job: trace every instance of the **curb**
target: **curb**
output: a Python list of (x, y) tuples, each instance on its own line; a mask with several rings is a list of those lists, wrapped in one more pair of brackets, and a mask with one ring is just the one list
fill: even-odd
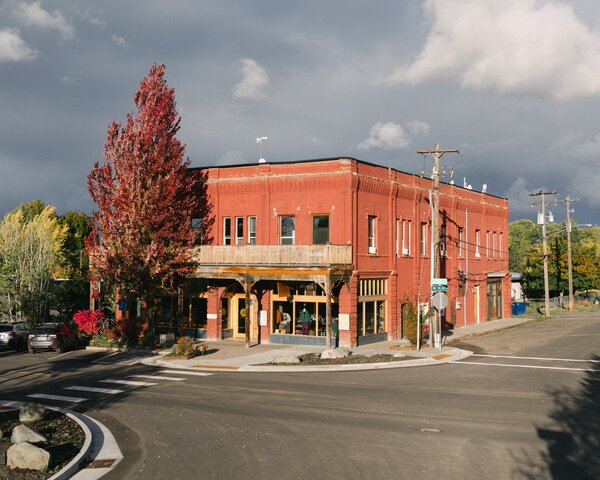
[[(85, 441), (79, 453), (66, 465), (62, 469), (47, 480), (66, 480), (72, 478), (86, 469), (81, 467), (88, 463), (92, 458), (94, 453), (98, 454), (100, 452), (93, 452), (94, 448), (99, 446), (93, 444), (94, 437), (89, 425), (102, 432), (104, 425), (88, 416), (75, 412), (57, 407), (46, 405), (41, 405), (46, 409), (60, 412), (72, 419), (80, 426), (85, 435)], [(0, 406), (19, 408), (26, 402), (0, 400)], [(102, 475), (94, 475), (89, 478), (99, 478), (109, 472), (98, 472)], [(123, 458), (121, 454), (121, 458), (116, 459), (111, 469)], [(99, 447), (102, 449), (104, 443)]]
[(164, 360), (152, 358), (143, 360), (141, 363), (151, 366), (158, 366), (164, 368), (198, 371), (213, 371), (237, 373), (250, 373), (263, 372), (278, 373), (301, 372), (322, 372), (345, 371), (358, 371), (427, 366), (439, 365), (461, 360), (470, 356), (473, 352), (453, 347), (450, 347), (451, 351), (443, 352), (435, 356), (403, 361), (356, 364), (309, 366), (297, 366), (243, 365), (239, 366), (235, 365), (198, 365), (194, 366), (176, 365)]

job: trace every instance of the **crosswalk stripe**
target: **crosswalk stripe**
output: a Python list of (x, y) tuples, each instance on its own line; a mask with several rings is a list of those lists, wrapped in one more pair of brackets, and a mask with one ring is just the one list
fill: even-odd
[(472, 354), (473, 357), (481, 357), (496, 358), (521, 359), (528, 360), (551, 361), (576, 362), (591, 363), (600, 363), (600, 360), (590, 359), (567, 359), (563, 358), (543, 357), (512, 356), (506, 355), (480, 354)]
[(202, 376), (212, 376), (213, 374), (214, 373), (198, 372), (194, 372), (186, 370), (161, 370), (160, 374), (161, 373), (179, 374), (183, 375)]
[(130, 377), (143, 378), (159, 380), (180, 381), (184, 381), (185, 379), (186, 378), (174, 377), (163, 376), (153, 375), (133, 375)]
[(117, 394), (125, 392), (123, 391), (125, 390), (112, 389), (92, 387), (80, 386), (69, 386), (71, 387), (66, 387), (63, 389), (70, 390), (86, 391), (90, 392), (110, 394)]
[(31, 394), (26, 396), (32, 398), (37, 398), (60, 401), (76, 403), (82, 402), (88, 400), (87, 398), (75, 397), (55, 395), (45, 394)]
[(458, 361), (453, 361), (449, 363), (457, 365), (467, 365), (488, 366), (501, 367), (524, 368), (534, 369), (551, 370), (572, 371), (595, 372), (600, 372), (600, 369), (581, 368), (567, 367), (561, 367), (541, 366), (529, 365), (507, 364), (498, 364), (482, 362)]
[(137, 381), (123, 380), (119, 380), (108, 379), (104, 380), (100, 380), (100, 382), (121, 384), (133, 386), (152, 386), (157, 385), (157, 383), (141, 382)]

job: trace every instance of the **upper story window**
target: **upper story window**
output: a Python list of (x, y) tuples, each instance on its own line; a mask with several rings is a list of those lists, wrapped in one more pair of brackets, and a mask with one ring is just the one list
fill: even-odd
[(490, 258), (490, 231), (486, 231), (486, 237), (485, 252), (486, 258)]
[(503, 245), (503, 232), (500, 232), (499, 235), (499, 241), (498, 248), (499, 252), (499, 256), (502, 260), (504, 258)]
[(368, 216), (368, 254), (377, 254), (376, 235), (376, 216)]
[(244, 236), (244, 221), (243, 217), (236, 217), (235, 222), (236, 220), (236, 230), (235, 241), (235, 245), (241, 245), (243, 244)]
[(396, 219), (396, 224), (395, 222), (396, 228), (396, 237), (395, 248), (395, 252), (397, 256), (400, 255), (400, 251), (401, 231), (401, 223), (399, 219)]
[(427, 239), (428, 235), (427, 234), (428, 226), (426, 222), (422, 222), (420, 227), (420, 255), (423, 256), (427, 256)]
[(402, 255), (410, 255), (411, 253), (410, 249), (411, 243), (411, 220), (402, 220)]
[(223, 245), (231, 245), (231, 218), (229, 217), (224, 217), (223, 222)]
[(447, 255), (446, 246), (446, 225), (442, 223), (440, 233), (440, 241), (439, 239), (440, 245), (440, 254), (441, 256), (445, 256)]
[(480, 258), (481, 254), (480, 253), (480, 231), (481, 230), (477, 229), (475, 231), (475, 258)]
[(252, 245), (256, 244), (256, 218), (255, 216), (251, 216), (249, 217), (248, 218), (248, 244)]
[(313, 217), (312, 234), (313, 244), (327, 244), (329, 241), (329, 215), (318, 215)]
[(458, 258), (462, 258), (464, 254), (464, 230), (462, 227), (458, 227), (458, 243), (457, 247), (458, 251)]
[(290, 245), (295, 243), (295, 216), (280, 216), (280, 244), (285, 245)]
[(202, 217), (192, 217), (191, 220), (191, 227), (193, 231), (194, 229), (194, 244), (200, 244), (201, 242), (202, 237), (203, 219)]
[(497, 238), (497, 234), (498, 233), (494, 232), (492, 234), (492, 254), (493, 258), (497, 258), (497, 244), (496, 246)]

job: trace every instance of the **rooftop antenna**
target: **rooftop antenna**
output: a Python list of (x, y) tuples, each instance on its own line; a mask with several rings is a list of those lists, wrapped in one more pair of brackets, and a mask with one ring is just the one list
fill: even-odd
[(266, 161), (262, 156), (262, 152), (263, 142), (267, 140), (267, 137), (265, 136), (261, 136), (263, 137), (257, 137), (256, 140), (257, 144), (259, 144), (259, 163), (266, 163)]

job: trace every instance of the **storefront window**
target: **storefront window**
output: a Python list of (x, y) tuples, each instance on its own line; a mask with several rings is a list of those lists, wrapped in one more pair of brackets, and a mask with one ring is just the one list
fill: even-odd
[(357, 327), (359, 336), (370, 335), (386, 332), (385, 319), (385, 300), (380, 300), (378, 301), (365, 301), (359, 302), (358, 309)]
[[(326, 302), (314, 302), (297, 300), (299, 301), (273, 301), (273, 333), (278, 334), (287, 334), (311, 336), (326, 336)], [(337, 331), (337, 323), (339, 307), (336, 303), (331, 303), (331, 313), (332, 333), (335, 335)]]

